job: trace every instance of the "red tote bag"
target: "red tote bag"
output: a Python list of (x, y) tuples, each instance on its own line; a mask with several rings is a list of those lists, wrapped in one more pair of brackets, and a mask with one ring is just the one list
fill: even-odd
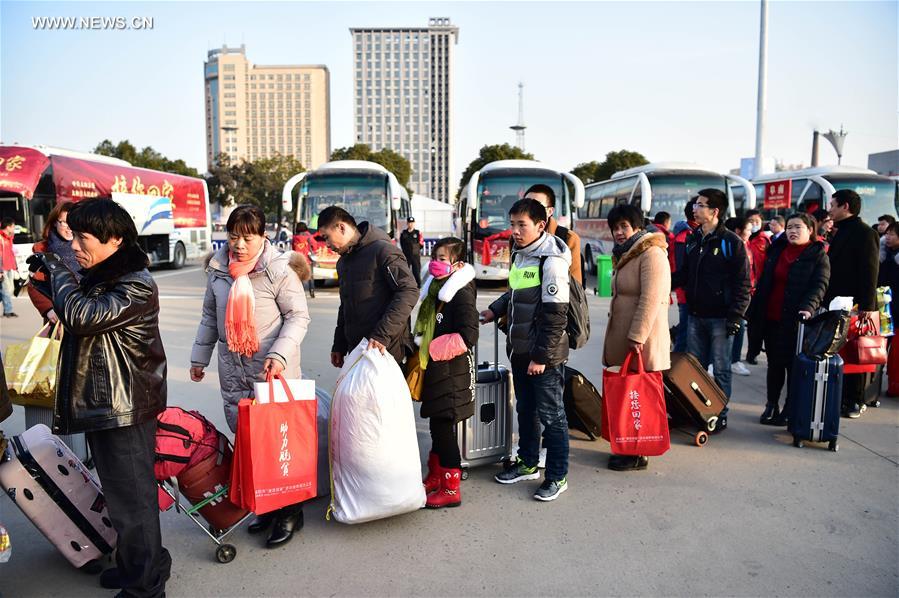
[[(285, 380), (278, 376), (288, 398), (288, 402), (274, 402), (260, 404), (250, 399), (241, 400), (238, 407), (238, 425), (235, 443), (235, 454), (232, 472), (230, 499), (234, 504), (257, 514), (263, 514), (313, 498), (317, 495), (317, 402), (314, 397), (307, 400), (295, 400)], [(269, 380), (269, 396), (274, 397), (274, 380)]]
[(610, 442), (612, 453), (620, 455), (641, 456), (656, 456), (664, 454), (670, 447), (670, 442), (667, 413), (664, 398), (661, 372), (645, 372), (641, 353), (637, 353), (638, 372), (629, 371), (630, 361), (635, 352), (631, 352), (626, 357), (618, 373), (606, 369), (603, 374), (603, 394), (604, 398), (603, 421), (603, 437)]
[(876, 365), (887, 364), (886, 338), (876, 334), (876, 330), (869, 326), (858, 321), (857, 317), (853, 316), (850, 322), (848, 335), (849, 339), (839, 353), (844, 360), (844, 374), (850, 374), (867, 373), (876, 371)]

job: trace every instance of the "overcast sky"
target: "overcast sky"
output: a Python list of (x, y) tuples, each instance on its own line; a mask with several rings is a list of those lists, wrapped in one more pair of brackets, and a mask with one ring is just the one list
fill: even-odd
[[(517, 81), (525, 82), (526, 148), (547, 163), (568, 169), (581, 161), (600, 160), (609, 150), (636, 149), (652, 160), (695, 161), (723, 172), (739, 166), (740, 158), (754, 155), (759, 31), (759, 2), (562, 2), (352, 3), (346, 2), (36, 3), (0, 2), (0, 138), (3, 142), (38, 143), (88, 151), (103, 139), (128, 139), (205, 170), (203, 64), (209, 48), (246, 43), (248, 60), (257, 64), (326, 64), (331, 72), (331, 127), (333, 148), (353, 144), (351, 26), (426, 26), (429, 16), (447, 16), (460, 28), (455, 65), (454, 180), (482, 145), (516, 141), (508, 127), (517, 120)], [(809, 163), (812, 129), (846, 128), (844, 164), (866, 166), (868, 153), (898, 148), (897, 2), (770, 2), (767, 154), (787, 163)], [(104, 16), (153, 17), (155, 27), (149, 31), (43, 31), (32, 28), (32, 16)], [(821, 163), (837, 162), (834, 151), (824, 143)]]

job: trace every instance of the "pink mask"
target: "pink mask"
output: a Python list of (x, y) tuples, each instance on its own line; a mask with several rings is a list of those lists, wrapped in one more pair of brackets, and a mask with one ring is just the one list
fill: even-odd
[(436, 260), (431, 260), (429, 263), (429, 273), (436, 278), (442, 278), (448, 276), (452, 270), (452, 264)]

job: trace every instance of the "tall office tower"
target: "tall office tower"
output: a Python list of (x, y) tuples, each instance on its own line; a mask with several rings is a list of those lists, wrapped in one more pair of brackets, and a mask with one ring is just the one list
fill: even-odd
[(208, 58), (204, 66), (206, 118), (207, 164), (211, 168), (218, 153), (227, 153), (233, 162), (243, 159), (252, 161), (279, 153), (283, 155), (292, 155), (308, 169), (315, 168), (328, 160), (331, 151), (330, 130), (330, 78), (328, 68), (322, 65), (254, 65), (247, 60), (244, 46), (237, 48), (222, 47), (208, 52)]
[(415, 192), (447, 203), (454, 198), (454, 183), (451, 179), (452, 163), (452, 84), (453, 45), (458, 41), (458, 28), (452, 25), (449, 18), (430, 18), (428, 27), (372, 28), (352, 28), (354, 59), (354, 109), (356, 142), (368, 144), (376, 151), (388, 147), (410, 160), (412, 171), (409, 185)]

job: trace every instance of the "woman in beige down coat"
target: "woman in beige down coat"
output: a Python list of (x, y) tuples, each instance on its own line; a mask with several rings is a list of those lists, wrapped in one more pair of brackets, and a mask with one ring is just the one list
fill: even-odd
[[(304, 257), (292, 252), (283, 252), (272, 245), (265, 236), (265, 215), (257, 206), (240, 206), (232, 212), (227, 223), (228, 243), (212, 255), (206, 266), (208, 279), (201, 320), (191, 354), (191, 379), (197, 383), (205, 377), (204, 369), (209, 365), (214, 348), (218, 347), (218, 374), (226, 418), (232, 431), (237, 429), (238, 403), (242, 398), (254, 398), (254, 383), (264, 381), (267, 375), (279, 374), (288, 379), (301, 378), (300, 347), (309, 323), (309, 314), (302, 281), (309, 278), (309, 267)], [(301, 505), (295, 505), (259, 517), (248, 526), (251, 533), (258, 533), (275, 524), (266, 546), (273, 547), (286, 543), (303, 524)], [(237, 336), (238, 321), (228, 330), (228, 304), (234, 301), (233, 289), (246, 289), (245, 300), (252, 294), (252, 302), (242, 304), (247, 320), (252, 320), (253, 329), (242, 329), (244, 336)]]
[[(635, 350), (641, 353), (646, 371), (662, 371), (670, 368), (670, 336), (668, 322), (671, 286), (670, 266), (667, 254), (667, 243), (663, 234), (645, 231), (642, 213), (634, 206), (623, 205), (612, 209), (608, 216), (608, 223), (614, 239), (613, 261), (615, 266), (612, 283), (613, 294), (604, 344), (603, 362), (606, 367), (621, 366), (628, 353)], [(648, 457), (611, 455), (608, 468), (619, 471), (644, 470), (648, 464)], [(634, 369), (637, 365), (633, 359), (631, 365)]]

